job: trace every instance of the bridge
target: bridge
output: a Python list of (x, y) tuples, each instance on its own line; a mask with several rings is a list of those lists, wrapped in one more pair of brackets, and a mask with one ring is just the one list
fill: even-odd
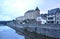
[(35, 24), (18, 24), (8, 23), (7, 25), (12, 28), (15, 29), (18, 34), (26, 36), (25, 37), (25, 39), (60, 39), (60, 24), (43, 24), (39, 25)]

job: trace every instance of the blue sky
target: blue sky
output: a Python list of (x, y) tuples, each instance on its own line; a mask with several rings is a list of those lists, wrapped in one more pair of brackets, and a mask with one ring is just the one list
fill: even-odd
[(23, 16), (25, 12), (29, 10), (34, 9), (35, 9), (37, 5), (41, 11), (41, 13), (47, 13), (48, 10), (55, 8), (60, 8), (60, 0), (0, 0), (0, 21), (7, 20), (11, 20), (17, 18), (15, 17)]

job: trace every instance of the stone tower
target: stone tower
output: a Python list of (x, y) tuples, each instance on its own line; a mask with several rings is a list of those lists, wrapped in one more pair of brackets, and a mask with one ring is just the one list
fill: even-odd
[(40, 15), (40, 11), (38, 7), (37, 6), (35, 10), (38, 15)]

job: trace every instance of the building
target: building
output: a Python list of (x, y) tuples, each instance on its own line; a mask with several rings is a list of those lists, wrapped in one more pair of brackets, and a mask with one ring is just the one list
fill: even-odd
[(40, 16), (39, 15), (36, 19), (37, 24), (45, 24), (46, 22), (47, 21)]
[(41, 16), (45, 21), (47, 19), (47, 15), (49, 14), (40, 14), (40, 18)]
[(40, 13), (40, 11), (38, 7), (37, 6), (35, 10), (28, 10), (24, 15), (25, 18), (28, 19), (35, 19)]
[(47, 19), (47, 23), (50, 24), (60, 24), (60, 9), (58, 8), (54, 8), (56, 9), (52, 9), (48, 11)]
[(41, 14), (39, 15), (38, 15), (36, 19), (35, 19), (38, 25), (39, 24), (46, 24), (47, 15), (49, 14)]
[(17, 17), (16, 19), (19, 24), (22, 22), (29, 23), (35, 23), (35, 19), (39, 14), (40, 16), (40, 11), (38, 7), (37, 6), (35, 10), (29, 10), (23, 15), (25, 16)]
[(45, 24), (46, 22), (46, 18), (47, 14), (40, 14), (40, 11), (38, 7), (37, 6), (35, 10), (29, 10), (23, 15), (25, 16), (17, 17), (16, 19), (19, 24), (22, 23), (34, 24), (38, 23), (39, 24)]
[(50, 24), (55, 24), (55, 15), (53, 14), (48, 14), (47, 19), (47, 23)]
[(60, 24), (60, 9), (57, 14), (56, 12), (56, 21), (57, 19), (56, 23), (59, 24)]
[(19, 16), (21, 17), (17, 17), (16, 20), (19, 25), (22, 21), (26, 20), (27, 19), (23, 16)]

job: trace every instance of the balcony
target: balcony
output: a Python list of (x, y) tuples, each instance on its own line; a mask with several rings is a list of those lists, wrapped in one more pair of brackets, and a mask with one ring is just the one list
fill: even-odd
[(47, 21), (55, 21), (55, 18), (54, 17), (51, 17), (47, 18)]
[(55, 15), (49, 15), (46, 17), (55, 17)]

